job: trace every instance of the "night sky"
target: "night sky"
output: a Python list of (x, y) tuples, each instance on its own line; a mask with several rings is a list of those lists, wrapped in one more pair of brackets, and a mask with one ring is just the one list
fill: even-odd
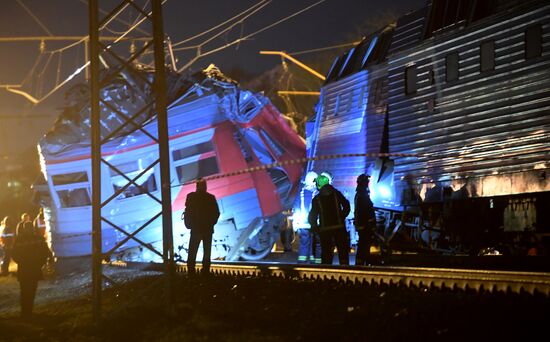
[[(312, 8), (239, 44), (200, 59), (191, 66), (191, 70), (198, 70), (213, 62), (223, 71), (237, 68), (253, 74), (260, 74), (280, 64), (280, 57), (259, 55), (259, 50), (274, 50), (292, 52), (314, 49), (351, 42), (383, 26), (391, 19), (423, 6), (427, 0), (396, 0), (388, 1), (364, 0), (326, 0)], [(86, 35), (88, 31), (86, 0), (2, 0), (0, 7), (0, 37), (18, 37), (42, 35)], [(54, 54), (45, 68), (48, 59), (40, 54), (38, 42), (0, 43), (0, 84), (19, 84), (26, 78), (23, 89), (34, 94), (41, 89), (44, 94), (51, 89), (58, 76), (61, 80), (83, 63), (83, 45), (66, 50), (63, 54)], [(51, 125), (59, 113), (59, 109), (63, 104), (63, 93), (66, 88), (61, 88), (57, 93), (35, 107), (22, 97), (0, 89), (0, 156), (13, 156), (36, 145), (38, 139)], [(165, 33), (176, 43), (209, 29), (217, 25), (260, 2), (260, 0), (168, 0), (164, 6), (164, 17)], [(203, 48), (207, 51), (232, 41), (240, 36), (245, 36), (318, 2), (318, 0), (273, 0), (270, 4), (223, 36), (217, 38)], [(179, 67), (189, 60), (190, 55), (178, 52)], [(69, 43), (47, 43), (46, 50), (58, 49)], [(40, 56), (39, 65), (33, 74), (28, 72)], [(21, 4), (35, 15), (45, 28), (36, 22)], [(306, 62), (313, 54), (304, 54), (296, 57)], [(135, 15), (128, 14), (120, 18), (128, 21), (134, 21)], [(114, 1), (98, 1), (103, 8)], [(200, 43), (210, 36), (204, 36), (190, 43)], [(112, 33), (116, 34), (116, 27)]]

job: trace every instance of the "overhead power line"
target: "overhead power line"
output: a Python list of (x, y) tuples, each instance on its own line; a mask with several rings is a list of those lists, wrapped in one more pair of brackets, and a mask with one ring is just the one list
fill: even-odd
[(180, 41), (172, 45), (174, 48), (178, 46), (186, 43), (195, 39), (211, 32), (226, 25), (253, 10), (258, 9), (258, 7), (262, 8), (263, 7), (271, 2), (271, 0), (262, 0), (244, 11), (225, 21), (207, 30), (193, 36)]
[[(231, 42), (210, 50), (206, 52), (202, 52), (200, 48), (197, 49), (197, 55), (191, 59), (188, 63), (178, 70), (178, 72), (182, 72), (199, 59), (206, 56), (220, 51), (234, 45), (238, 44), (251, 38), (265, 31), (286, 21), (326, 1), (327, 0), (320, 0), (315, 3), (304, 8), (275, 22), (264, 27), (258, 30), (243, 37), (238, 38)], [(203, 42), (199, 47), (207, 43)], [(211, 40), (210, 38), (207, 42)]]
[(36, 15), (34, 15), (32, 11), (26, 6), (24, 4), (21, 0), (17, 0), (17, 2), (39, 25), (49, 36), (53, 36), (53, 35), (49, 29), (42, 23)]

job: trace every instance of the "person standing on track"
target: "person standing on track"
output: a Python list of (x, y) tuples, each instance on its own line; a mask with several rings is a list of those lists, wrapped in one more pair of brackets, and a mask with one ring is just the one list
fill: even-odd
[(217, 222), (220, 215), (219, 208), (215, 196), (207, 192), (207, 183), (203, 178), (198, 178), (196, 185), (196, 191), (188, 194), (186, 200), (184, 217), (184, 221), (187, 228), (191, 230), (191, 234), (189, 244), (189, 250), (187, 264), (189, 274), (194, 276), (195, 272), (196, 257), (199, 245), (202, 240), (203, 243), (203, 251), (202, 274), (208, 274), (210, 269), (210, 259), (211, 253), (212, 237), (214, 230), (214, 226)]
[(374, 236), (376, 224), (375, 213), (372, 201), (371, 201), (368, 187), (369, 185), (369, 176), (365, 174), (362, 174), (357, 177), (357, 182), (356, 193), (354, 201), (354, 224), (359, 236), (358, 245), (357, 243), (356, 265), (368, 265), (370, 261), (370, 248), (374, 240)]
[(324, 264), (332, 264), (335, 245), (337, 249), (340, 265), (349, 265), (349, 241), (348, 234), (346, 229), (345, 220), (350, 211), (350, 203), (340, 192), (329, 183), (329, 178), (322, 174), (316, 178), (315, 182), (319, 192), (313, 199), (311, 209), (308, 216), (308, 220), (313, 230), (319, 233), (321, 244), (321, 262)]

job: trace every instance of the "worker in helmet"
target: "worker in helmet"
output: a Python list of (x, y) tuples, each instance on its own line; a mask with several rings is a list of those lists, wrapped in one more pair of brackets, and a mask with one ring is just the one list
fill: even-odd
[(345, 220), (350, 211), (350, 203), (342, 194), (342, 193), (332, 186), (329, 179), (326, 175), (321, 174), (315, 180), (316, 186), (319, 192), (313, 199), (308, 218), (309, 223), (314, 231), (318, 232), (321, 240), (321, 258), (323, 264), (332, 264), (334, 247), (336, 246), (340, 265), (349, 265), (349, 249), (348, 234), (346, 229)]
[(359, 236), (358, 245), (357, 243), (356, 265), (368, 265), (370, 262), (370, 248), (374, 240), (374, 236), (376, 224), (374, 207), (369, 195), (369, 176), (365, 174), (361, 174), (357, 178), (356, 194), (354, 200), (354, 224)]
[[(295, 225), (296, 223), (297, 233), (299, 237), (298, 252), (298, 258), (297, 262), (302, 264), (306, 263), (313, 264), (321, 264), (321, 248), (319, 235), (311, 229), (307, 222), (302, 222), (302, 219), (294, 222)], [(315, 185), (315, 180), (318, 176), (317, 172), (311, 171), (306, 174), (303, 186), (300, 193), (300, 206), (301, 212), (309, 212), (311, 201), (314, 196), (317, 192), (317, 189)]]

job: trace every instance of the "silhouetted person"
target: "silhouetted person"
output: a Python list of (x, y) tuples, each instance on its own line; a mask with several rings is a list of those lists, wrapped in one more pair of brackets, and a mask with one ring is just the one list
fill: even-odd
[(357, 182), (356, 193), (354, 201), (354, 223), (359, 236), (358, 245), (357, 243), (356, 265), (362, 265), (369, 264), (370, 258), (370, 248), (374, 240), (374, 236), (376, 225), (375, 213), (373, 205), (369, 195), (369, 191), (368, 187), (369, 183), (369, 176), (362, 174), (357, 177)]
[(31, 217), (27, 212), (26, 214), (26, 212), (21, 215), (21, 220), (17, 225), (16, 229), (16, 233), (18, 233), (20, 228), (21, 227), (27, 222), (31, 222), (32, 224)]
[(12, 257), (12, 253), (16, 235), (16, 227), (14, 221), (7, 215), (3, 220), (1, 224), (0, 231), (0, 244), (4, 251), (4, 257), (1, 266), (0, 271), (0, 275), (5, 276), (9, 274), (9, 267)]
[(350, 206), (349, 202), (342, 194), (342, 193), (329, 184), (328, 176), (320, 175), (315, 180), (319, 193), (313, 198), (311, 209), (309, 213), (308, 220), (313, 230), (318, 232), (321, 240), (321, 259), (323, 264), (332, 264), (334, 247), (337, 247), (340, 265), (349, 265), (349, 249), (348, 234), (346, 229), (345, 220), (350, 211)]
[(218, 220), (220, 214), (217, 202), (215, 196), (207, 192), (207, 185), (204, 179), (198, 178), (196, 185), (196, 191), (188, 194), (186, 199), (184, 219), (186, 227), (191, 230), (191, 234), (189, 244), (189, 250), (187, 263), (189, 274), (194, 274), (195, 270), (196, 256), (200, 242), (203, 241), (203, 254), (202, 273), (207, 274), (210, 269), (210, 262), (212, 238), (214, 227)]
[(45, 264), (50, 254), (50, 252), (43, 237), (38, 234), (34, 228), (32, 222), (29, 221), (22, 224), (19, 228), (13, 250), (13, 259), (18, 265), (17, 275), (21, 291), (21, 314), (22, 318), (29, 318), (32, 314), (34, 302), (38, 281), (42, 279), (42, 268)]

